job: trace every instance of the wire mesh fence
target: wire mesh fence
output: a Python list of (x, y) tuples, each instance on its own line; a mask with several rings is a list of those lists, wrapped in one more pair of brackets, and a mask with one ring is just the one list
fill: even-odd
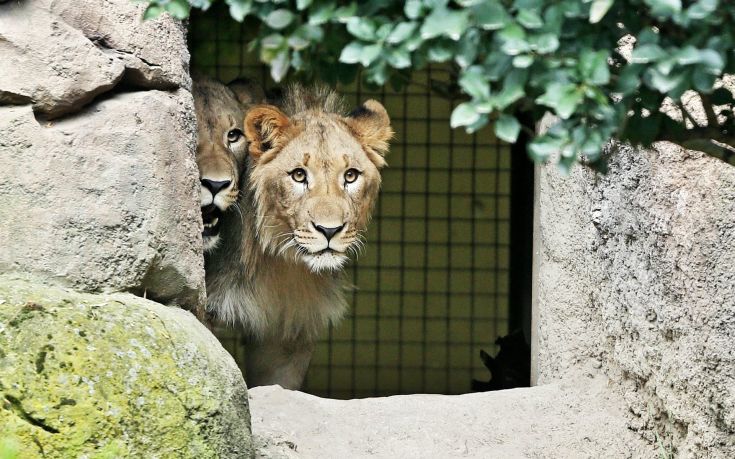
[[(489, 127), (473, 135), (449, 128), (449, 117), (456, 102), (436, 94), (430, 87), (450, 80), (449, 68), (432, 66), (415, 74), (409, 85), (399, 92), (388, 88), (370, 91), (360, 83), (337, 88), (354, 106), (371, 97), (381, 101), (389, 112), (396, 135), (387, 158), (390, 166), (383, 171), (383, 187), (369, 231), (366, 252), (347, 269), (354, 285), (349, 316), (338, 326), (329, 330), (316, 349), (303, 390), (322, 396), (346, 398), (422, 392), (454, 394), (469, 392), (472, 378), (487, 379), (489, 375), (479, 358), (480, 348), (494, 354), (496, 337), (507, 334), (511, 310), (509, 304), (511, 220), (511, 158), (509, 147), (496, 139)], [(267, 72), (246, 49), (246, 27), (228, 19), (225, 12), (216, 10), (194, 16), (190, 23), (190, 44), (193, 69), (227, 82), (243, 75), (260, 81), (266, 89), (275, 86)], [(218, 330), (218, 337), (239, 363), (243, 361), (242, 337), (234, 330)]]

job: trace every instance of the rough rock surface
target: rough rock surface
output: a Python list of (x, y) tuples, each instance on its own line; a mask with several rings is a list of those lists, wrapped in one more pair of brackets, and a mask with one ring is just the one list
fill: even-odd
[(166, 15), (154, 21), (141, 21), (144, 6), (128, 0), (33, 0), (29, 1), (0, 3), (0, 54), (3, 64), (0, 68), (0, 104), (32, 104), (36, 113), (47, 118), (78, 111), (80, 107), (121, 84), (140, 88), (161, 89), (189, 88), (188, 64), (189, 58), (183, 25)]
[(193, 309), (204, 304), (204, 273), (201, 249), (201, 220), (199, 215), (198, 174), (195, 162), (195, 128), (184, 26), (167, 15), (154, 21), (141, 22), (144, 6), (127, 0), (35, 0), (0, 4), (0, 140), (0, 272), (21, 271), (46, 275), (76, 288), (92, 291), (126, 290), (163, 302), (174, 302)]
[(631, 427), (681, 457), (735, 457), (735, 168), (711, 157), (663, 143), (656, 150), (644, 151), (622, 146), (613, 151), (608, 176), (601, 176), (577, 167), (569, 178), (561, 177), (551, 166), (541, 169), (539, 188), (538, 257), (538, 382), (546, 383), (597, 368), (606, 373), (623, 393), (630, 410)]
[(154, 91), (123, 93), (96, 103), (76, 115), (40, 125), (29, 106), (0, 107), (0, 122), (3, 132), (0, 142), (0, 222), (0, 271), (34, 272), (65, 280), (73, 286), (90, 291), (128, 290), (165, 302), (174, 301), (190, 307), (201, 304), (203, 295), (203, 264), (201, 256), (201, 223), (199, 215), (196, 165), (185, 156), (192, 142), (189, 93), (182, 90), (177, 93)]
[(419, 394), (368, 399), (346, 400), (325, 399), (275, 386), (256, 387), (250, 390), (250, 403), (257, 457), (266, 458), (426, 458), (512, 458), (655, 457), (655, 451), (626, 427), (622, 401), (607, 389), (605, 377), (583, 379), (575, 385), (566, 384), (452, 396)]
[(246, 458), (252, 455), (247, 391), (240, 372), (232, 359), (212, 335), (188, 312), (122, 293), (105, 295), (86, 294), (38, 283), (26, 277), (3, 275), (0, 279), (0, 438), (6, 451), (15, 449), (19, 457), (155, 457)]

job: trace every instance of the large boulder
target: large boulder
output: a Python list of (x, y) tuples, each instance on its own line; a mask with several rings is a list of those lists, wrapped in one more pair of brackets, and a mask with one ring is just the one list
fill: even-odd
[(607, 176), (600, 176), (580, 167), (564, 178), (550, 166), (539, 169), (538, 282), (538, 383), (546, 383), (576, 375), (579, 371), (594, 367), (608, 375), (624, 394), (630, 409), (631, 426), (652, 441), (666, 445), (682, 457), (735, 458), (735, 167), (714, 158), (662, 142), (650, 151), (623, 145), (613, 146)]
[(0, 3), (0, 116), (0, 260), (0, 272), (19, 271), (43, 275), (85, 291), (128, 291), (161, 302), (178, 304), (195, 310), (205, 302), (198, 175), (195, 160), (196, 139), (184, 25), (167, 15), (154, 21), (141, 21), (144, 5), (126, 0), (32, 0)]
[(209, 331), (188, 312), (126, 294), (94, 295), (42, 284), (25, 277), (2, 275), (0, 279), (0, 449), (15, 449), (19, 457), (153, 457), (246, 458), (252, 455), (247, 391), (241, 374), (233, 360)]

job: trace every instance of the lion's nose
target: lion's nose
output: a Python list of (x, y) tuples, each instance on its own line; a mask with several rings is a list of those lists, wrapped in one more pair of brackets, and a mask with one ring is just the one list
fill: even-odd
[(343, 225), (336, 227), (325, 227), (321, 225), (318, 225), (312, 222), (315, 229), (324, 235), (328, 243), (332, 239), (334, 235), (341, 231), (345, 227)]
[(231, 180), (220, 181), (216, 181), (208, 179), (201, 179), (201, 184), (211, 192), (212, 196), (216, 195), (222, 190), (226, 188), (231, 184)]

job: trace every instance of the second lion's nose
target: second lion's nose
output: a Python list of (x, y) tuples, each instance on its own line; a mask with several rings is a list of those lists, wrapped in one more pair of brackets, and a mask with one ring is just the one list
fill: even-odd
[(328, 242), (332, 239), (334, 235), (340, 232), (344, 227), (343, 225), (336, 227), (326, 227), (312, 223), (316, 230), (324, 235)]
[(222, 190), (227, 188), (231, 184), (231, 180), (220, 181), (216, 181), (208, 179), (201, 179), (201, 184), (211, 192), (212, 196), (216, 195)]

